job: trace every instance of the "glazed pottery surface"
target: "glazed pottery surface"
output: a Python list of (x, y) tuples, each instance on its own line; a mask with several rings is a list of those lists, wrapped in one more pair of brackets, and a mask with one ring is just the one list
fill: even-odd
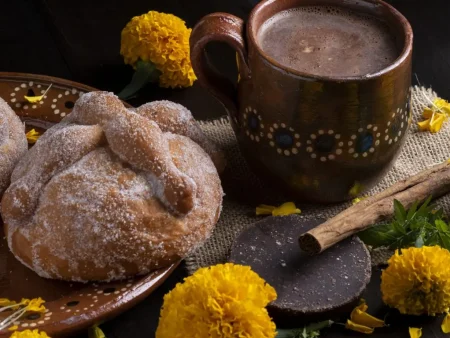
[[(411, 81), (412, 30), (407, 20), (391, 6), (379, 0), (342, 1), (338, 0), (266, 0), (258, 4), (251, 13), (247, 24), (237, 17), (224, 13), (214, 13), (203, 18), (194, 28), (191, 37), (191, 57), (194, 69), (200, 82), (223, 103), (229, 115), (242, 152), (253, 171), (268, 184), (285, 193), (303, 201), (327, 203), (347, 200), (368, 189), (381, 179), (390, 168), (401, 150), (410, 120), (410, 96), (409, 92)], [(348, 77), (314, 76), (285, 67), (264, 53), (257, 41), (258, 30), (265, 21), (281, 11), (305, 5), (324, 5), (339, 6), (379, 18), (386, 22), (398, 49), (398, 58), (388, 67), (375, 73), (362, 76)], [(237, 87), (215, 70), (208, 60), (204, 47), (211, 41), (226, 42), (236, 50), (239, 75)]]

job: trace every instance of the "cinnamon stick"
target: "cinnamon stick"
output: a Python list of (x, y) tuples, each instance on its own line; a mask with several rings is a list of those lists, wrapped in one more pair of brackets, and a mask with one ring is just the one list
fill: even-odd
[(404, 180), (400, 181), (383, 191), (358, 203), (318, 226), (303, 234), (299, 238), (299, 244), (301, 249), (310, 254), (317, 254), (348, 237), (392, 216), (394, 212), (393, 202), (395, 199), (400, 202), (407, 208), (417, 201), (423, 201), (430, 196), (434, 199), (446, 194), (450, 192), (450, 162), (446, 162), (432, 167)]

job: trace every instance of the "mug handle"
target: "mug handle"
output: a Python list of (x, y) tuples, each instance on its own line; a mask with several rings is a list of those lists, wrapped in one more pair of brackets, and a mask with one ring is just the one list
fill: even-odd
[(247, 52), (244, 37), (244, 21), (236, 16), (225, 13), (213, 13), (202, 18), (193, 29), (190, 39), (191, 56), (191, 60), (194, 71), (201, 85), (210, 91), (225, 107), (233, 122), (237, 125), (237, 116), (238, 112), (237, 103), (237, 95), (236, 86), (216, 69), (210, 62), (206, 53), (205, 48), (208, 43), (212, 41), (217, 41), (226, 43), (236, 50), (239, 62), (238, 71), (241, 80), (250, 78), (250, 72), (247, 61)]

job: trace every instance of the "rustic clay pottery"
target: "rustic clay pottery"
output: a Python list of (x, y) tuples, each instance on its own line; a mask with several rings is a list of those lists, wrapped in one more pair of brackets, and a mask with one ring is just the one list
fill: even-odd
[[(29, 314), (16, 322), (19, 330), (32, 329), (38, 329), (44, 331), (51, 337), (66, 337), (70, 334), (111, 318), (127, 310), (152, 293), (174, 270), (178, 263), (171, 266), (137, 278), (111, 283), (92, 283), (86, 284), (66, 282), (41, 278), (37, 274), (20, 263), (10, 252), (3, 233), (3, 225), (0, 220), (1, 237), (0, 242), (0, 298), (7, 298), (18, 301), (22, 298), (32, 298), (41, 297), (46, 301), (45, 305), (47, 312), (43, 314)], [(77, 83), (52, 77), (25, 74), (7, 73), (0, 73), (0, 96), (10, 105), (26, 124), (28, 130), (34, 128), (42, 132), (71, 112), (74, 103), (82, 93), (97, 90)], [(40, 103), (32, 104), (25, 101), (24, 95), (41, 95), (51, 83), (51, 88)], [(12, 333), (6, 329), (0, 332), (0, 337), (9, 337)], [(12, 312), (7, 311), (0, 313), (0, 321), (9, 316)]]
[[(410, 118), (410, 106), (411, 62), (413, 33), (408, 21), (393, 7), (379, 0), (360, 0), (352, 1), (330, 0), (266, 0), (259, 3), (251, 13), (247, 25), (238, 17), (224, 13), (214, 13), (203, 18), (193, 29), (191, 37), (191, 57), (193, 66), (200, 83), (210, 90), (224, 105), (229, 115), (242, 152), (254, 172), (268, 184), (297, 198), (309, 202), (336, 202), (349, 199), (373, 186), (391, 167), (403, 145)], [(256, 39), (259, 26), (278, 12), (304, 5), (324, 5), (341, 6), (380, 18), (387, 23), (396, 41), (399, 55), (396, 61), (388, 67), (371, 75), (340, 78), (305, 74), (283, 66), (263, 52)], [(211, 41), (226, 42), (236, 50), (239, 75), (237, 87), (214, 69), (208, 61), (204, 48)]]

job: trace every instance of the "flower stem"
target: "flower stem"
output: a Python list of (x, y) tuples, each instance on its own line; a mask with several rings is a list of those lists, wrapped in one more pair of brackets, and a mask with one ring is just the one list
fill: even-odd
[(141, 89), (147, 84), (151, 82), (155, 82), (158, 80), (161, 73), (152, 62), (148, 61), (148, 62), (139, 60), (136, 64), (136, 69), (131, 81), (118, 95), (119, 99), (126, 100), (135, 97), (137, 92)]

